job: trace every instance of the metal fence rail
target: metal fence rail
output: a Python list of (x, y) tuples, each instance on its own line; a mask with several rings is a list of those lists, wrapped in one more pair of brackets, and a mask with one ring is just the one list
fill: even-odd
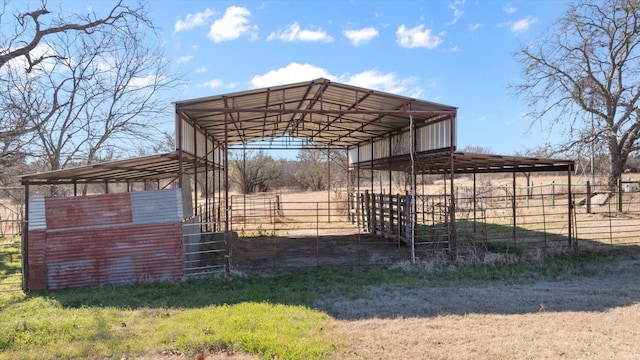
[[(229, 270), (291, 268), (324, 266), (329, 267), (387, 265), (412, 259), (407, 238), (408, 198), (404, 195), (361, 194), (349, 196), (336, 192), (328, 202), (327, 195), (312, 197), (306, 194), (281, 194), (235, 203), (230, 215), (234, 220), (232, 233), (220, 232), (221, 224), (205, 222), (195, 217), (182, 224), (182, 246), (185, 277), (195, 277)], [(476, 188), (475, 193), (464, 187), (456, 187), (454, 207), (446, 194), (418, 194), (415, 206), (415, 255), (418, 260), (449, 257), (453, 253), (457, 258), (494, 259), (513, 254), (540, 256), (554, 252), (588, 248), (640, 245), (640, 188), (633, 186), (627, 188), (623, 182), (617, 189), (582, 184), (572, 185), (573, 207), (568, 205), (567, 185), (554, 183), (532, 187), (490, 187)], [(21, 270), (22, 260), (19, 234), (4, 234), (0, 238), (0, 292), (20, 290), (22, 285)], [(450, 224), (451, 210), (455, 209), (455, 224)]]
[(20, 248), (21, 244), (19, 235), (0, 236), (0, 292), (14, 291), (18, 291), (22, 289), (22, 257)]

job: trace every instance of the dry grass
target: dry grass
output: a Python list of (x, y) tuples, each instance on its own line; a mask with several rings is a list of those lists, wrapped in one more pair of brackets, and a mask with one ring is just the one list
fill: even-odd
[[(528, 280), (522, 283), (484, 282), (463, 286), (412, 288), (392, 285), (372, 286), (361, 295), (340, 298), (328, 296), (318, 300), (317, 307), (325, 309), (333, 318), (331, 336), (344, 344), (340, 352), (334, 355), (335, 359), (594, 359), (637, 359), (640, 351), (640, 284), (637, 279), (640, 275), (640, 260), (635, 256), (622, 255), (620, 259), (593, 264), (587, 275), (560, 275), (554, 280)], [(236, 360), (258, 359), (244, 354), (212, 354), (205, 358), (211, 360), (231, 359)], [(177, 357), (156, 357), (155, 360), (181, 358)]]
[(336, 321), (336, 330), (340, 335), (350, 338), (352, 345), (341, 358), (348, 359), (561, 359), (636, 359), (640, 351), (639, 335), (640, 303), (601, 312), (594, 311), (546, 312), (504, 315), (493, 314), (444, 315), (430, 318), (367, 319), (354, 321)]
[(349, 339), (350, 346), (340, 358), (351, 359), (577, 359), (636, 359), (640, 353), (640, 286), (637, 281), (640, 271), (640, 260), (633, 257), (603, 264), (594, 269), (594, 274), (588, 277), (570, 276), (554, 281), (546, 280), (523, 284), (496, 283), (465, 287), (418, 289), (395, 291), (391, 289), (371, 289), (369, 297), (355, 300), (335, 299), (335, 330), (339, 336)]

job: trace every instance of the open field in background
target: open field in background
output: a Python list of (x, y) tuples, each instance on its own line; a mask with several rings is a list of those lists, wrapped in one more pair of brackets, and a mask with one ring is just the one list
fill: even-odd
[[(593, 248), (640, 244), (640, 191), (622, 192), (622, 212), (618, 212), (618, 197), (614, 193), (601, 205), (592, 205), (590, 214), (579, 202), (571, 211), (572, 221), (570, 225), (566, 191), (567, 176), (532, 177), (532, 186), (527, 189), (524, 177), (519, 174), (516, 179), (515, 196), (515, 216), (513, 216), (514, 193), (512, 176), (492, 176), (478, 175), (476, 179), (476, 197), (474, 202), (472, 176), (463, 176), (456, 180), (454, 189), (456, 199), (455, 250), (448, 238), (452, 228), (449, 222), (450, 205), (446, 196), (451, 189), (443, 179), (431, 179), (430, 183), (418, 183), (417, 217), (415, 255), (417, 260), (432, 261), (494, 262), (521, 256), (539, 258), (558, 251), (565, 251), (572, 248)], [(395, 231), (379, 236), (372, 236), (348, 218), (348, 196), (345, 190), (337, 190), (301, 193), (284, 191), (275, 193), (245, 196), (234, 194), (231, 203), (231, 230), (238, 232), (239, 238), (231, 240), (228, 247), (231, 251), (230, 264), (233, 269), (248, 270), (326, 266), (333, 267), (383, 265), (390, 265), (411, 259), (411, 249)], [(21, 259), (17, 238), (4, 238), (0, 244), (0, 283), (4, 287), (19, 286)], [(577, 203), (586, 196), (585, 178), (572, 178), (574, 198)], [(375, 186), (364, 191), (389, 191), (383, 186), (379, 188)], [(606, 189), (593, 186), (592, 193), (604, 193)], [(569, 224), (572, 229), (571, 237), (573, 242), (569, 244)], [(226, 259), (220, 258), (215, 264), (224, 264)], [(218, 213), (224, 213), (218, 205)]]
[[(640, 191), (623, 192), (620, 198), (613, 192), (603, 204), (591, 204), (590, 213), (580, 201), (587, 197), (585, 183), (571, 182), (576, 206), (570, 209), (568, 205), (566, 176), (532, 178), (533, 186), (527, 187), (523, 178), (517, 178), (514, 197), (513, 179), (508, 176), (483, 180), (480, 175), (476, 182), (476, 196), (474, 201), (472, 178), (466, 177), (456, 180), (455, 190), (456, 202), (456, 258), (463, 260), (490, 261), (511, 255), (541, 257), (551, 253), (576, 248), (606, 247), (614, 245), (631, 245), (640, 243)], [(328, 192), (307, 193), (278, 192), (278, 211), (276, 216), (266, 216), (253, 208), (248, 211), (234, 209), (234, 214), (243, 213), (231, 227), (240, 234), (234, 258), (239, 266), (255, 260), (267, 267), (286, 267), (306, 262), (306, 266), (339, 264), (351, 266), (355, 265), (388, 264), (411, 257), (406, 244), (393, 234), (380, 237), (369, 237), (345, 216), (348, 209), (346, 192), (334, 191)], [(444, 194), (451, 192), (441, 179), (430, 185), (418, 185), (419, 197), (417, 202), (416, 255), (419, 259), (442, 258), (442, 252), (450, 252), (449, 200)], [(603, 187), (593, 186), (590, 192), (603, 194), (609, 190)], [(343, 262), (336, 261), (336, 249), (347, 257)], [(370, 253), (379, 247), (387, 256)], [(369, 191), (386, 191), (375, 187)], [(294, 255), (296, 245), (300, 251)], [(330, 195), (331, 204), (326, 203)]]

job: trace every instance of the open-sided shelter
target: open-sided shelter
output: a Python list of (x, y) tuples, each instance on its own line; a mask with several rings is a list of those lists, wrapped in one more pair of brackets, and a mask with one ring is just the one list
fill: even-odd
[[(330, 81), (322, 79), (175, 102), (176, 151), (169, 154), (113, 162), (26, 176), (21, 179), (29, 196), (29, 186), (55, 184), (80, 184), (143, 183), (167, 181), (182, 190), (174, 208), (181, 210), (168, 217), (173, 224), (179, 214), (181, 222), (190, 221), (215, 225), (200, 227), (223, 235), (223, 240), (229, 236), (230, 213), (229, 194), (229, 152), (235, 149), (288, 149), (320, 146), (329, 149), (342, 149), (348, 153), (348, 168), (356, 174), (348, 185), (348, 192), (360, 194), (362, 190), (359, 174), (364, 171), (398, 171), (410, 174), (411, 180), (405, 223), (409, 230), (414, 222), (416, 189), (415, 180), (419, 174), (441, 174), (449, 183), (450, 222), (453, 226), (448, 240), (455, 251), (455, 218), (454, 179), (462, 173), (504, 172), (513, 173), (520, 172), (566, 171), (569, 181), (573, 167), (573, 161), (463, 153), (456, 150), (457, 111), (455, 107)], [(99, 261), (60, 258), (59, 263), (54, 266), (44, 260), (46, 251), (54, 251), (54, 246), (46, 247), (46, 236), (35, 245), (31, 229), (47, 231), (48, 224), (37, 226), (34, 222), (33, 202), (29, 200), (27, 225), (23, 245), (25, 276), (25, 288), (31, 288), (40, 277), (56, 278), (53, 274), (67, 269), (73, 264), (82, 264), (75, 272), (109, 263), (107, 272), (117, 270), (124, 263), (130, 273), (117, 279), (128, 281), (144, 276), (149, 268), (136, 268), (124, 254)], [(222, 203), (222, 212), (209, 206), (197, 207), (198, 193), (190, 188), (196, 182), (211, 184), (220, 198), (205, 200)], [(65, 218), (71, 228), (100, 227), (93, 222), (74, 224), (78, 217)], [(162, 208), (152, 197), (139, 203), (142, 209)], [(165, 258), (152, 264), (150, 277), (157, 277)], [(403, 235), (407, 244), (413, 247), (414, 233), (406, 230)], [(186, 263), (190, 259), (183, 248), (174, 258)], [(175, 278), (185, 275), (187, 266), (164, 277)], [(111, 282), (117, 278), (99, 273), (99, 282)], [(73, 246), (93, 246), (90, 238)], [(45, 223), (49, 215), (44, 207), (40, 217)], [(571, 227), (571, 199), (569, 195), (568, 212)], [(128, 245), (129, 250), (137, 246), (134, 238)], [(40, 282), (38, 286), (51, 287), (51, 282)], [(184, 243), (184, 237), (177, 237), (174, 242)], [(132, 201), (125, 205), (136, 211)], [(37, 268), (36, 276), (27, 276)]]

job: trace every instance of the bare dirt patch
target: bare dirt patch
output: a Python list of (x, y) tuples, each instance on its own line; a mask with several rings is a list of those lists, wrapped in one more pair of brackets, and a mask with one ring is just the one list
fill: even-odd
[(415, 289), (372, 288), (366, 298), (352, 300), (340, 299), (323, 299), (324, 305), (332, 301), (330, 313), (335, 317), (335, 332), (347, 340), (346, 352), (340, 358), (353, 359), (598, 359), (606, 358), (636, 359), (640, 351), (640, 289), (640, 261), (626, 259), (599, 268), (594, 276), (570, 278), (554, 281), (541, 281), (525, 284), (490, 284), (466, 287), (429, 288)]

